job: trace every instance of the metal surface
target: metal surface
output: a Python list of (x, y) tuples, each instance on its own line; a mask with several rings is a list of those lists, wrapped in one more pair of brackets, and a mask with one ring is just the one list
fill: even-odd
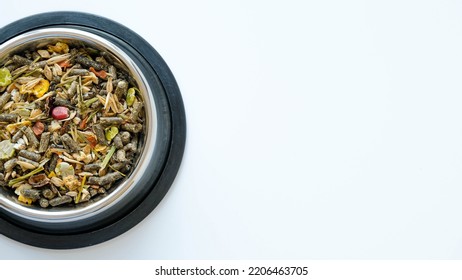
[(51, 43), (60, 40), (72, 42), (82, 42), (87, 46), (106, 51), (112, 54), (125, 66), (131, 75), (136, 81), (142, 95), (145, 107), (146, 115), (146, 122), (143, 141), (141, 143), (140, 147), (142, 151), (132, 173), (121, 183), (113, 188), (109, 194), (102, 198), (91, 201), (85, 205), (77, 205), (74, 207), (61, 207), (46, 209), (20, 204), (15, 197), (4, 190), (0, 190), (0, 210), (5, 211), (23, 218), (33, 221), (49, 223), (57, 223), (68, 222), (85, 219), (91, 217), (109, 209), (115, 205), (134, 189), (142, 174), (149, 171), (149, 160), (156, 148), (156, 132), (155, 125), (157, 122), (157, 117), (153, 95), (144, 75), (130, 57), (114, 44), (107, 40), (101, 37), (91, 33), (71, 28), (59, 27), (61, 28), (44, 28), (35, 30), (19, 35), (0, 45), (0, 60), (5, 59), (9, 54), (16, 53), (31, 47), (35, 49), (38, 45)]

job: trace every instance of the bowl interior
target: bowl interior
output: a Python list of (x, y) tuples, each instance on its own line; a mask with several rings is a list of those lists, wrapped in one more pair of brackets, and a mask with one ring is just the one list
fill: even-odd
[(42, 28), (19, 35), (1, 45), (0, 46), (0, 60), (1, 64), (12, 55), (20, 53), (28, 49), (33, 50), (60, 42), (64, 42), (71, 46), (85, 47), (99, 52), (104, 51), (117, 63), (117, 67), (129, 73), (140, 92), (144, 104), (145, 122), (142, 134), (139, 140), (139, 147), (140, 151), (131, 171), (122, 181), (117, 183), (104, 195), (99, 195), (87, 202), (71, 206), (63, 206), (43, 209), (37, 206), (29, 206), (19, 202), (10, 188), (0, 188), (0, 209), (27, 219), (36, 221), (59, 222), (83, 219), (108, 209), (122, 199), (136, 187), (138, 180), (144, 172), (148, 172), (150, 156), (154, 153), (156, 142), (156, 132), (155, 125), (157, 121), (156, 108), (152, 90), (148, 85), (146, 78), (131, 57), (115, 44), (109, 40), (93, 33), (73, 28), (61, 27), (63, 28)]

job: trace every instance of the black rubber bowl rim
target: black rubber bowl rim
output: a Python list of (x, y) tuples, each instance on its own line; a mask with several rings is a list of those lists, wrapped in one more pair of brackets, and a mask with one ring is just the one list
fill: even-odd
[(157, 181), (153, 183), (150, 191), (142, 202), (126, 215), (106, 226), (95, 230), (73, 234), (62, 234), (42, 233), (34, 231), (29, 228), (20, 226), (10, 222), (0, 215), (0, 234), (22, 243), (38, 247), (53, 249), (66, 249), (79, 248), (98, 244), (118, 236), (127, 231), (143, 220), (160, 203), (172, 184), (180, 166), (184, 151), (186, 136), (186, 120), (184, 107), (179, 88), (173, 75), (166, 63), (150, 44), (136, 33), (124, 26), (112, 20), (91, 14), (78, 12), (50, 12), (26, 17), (10, 24), (0, 29), (0, 44), (23, 33), (37, 29), (51, 27), (79, 26), (104, 32), (116, 37), (137, 50), (157, 75), (165, 91), (169, 105), (171, 121), (171, 133), (169, 149), (163, 168)]

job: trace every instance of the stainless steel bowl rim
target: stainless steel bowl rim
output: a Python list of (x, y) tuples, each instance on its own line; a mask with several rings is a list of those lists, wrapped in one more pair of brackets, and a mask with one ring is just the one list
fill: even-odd
[(149, 170), (149, 160), (156, 148), (156, 132), (155, 125), (157, 122), (157, 116), (155, 102), (151, 88), (148, 86), (148, 82), (140, 69), (127, 53), (106, 39), (89, 32), (69, 27), (60, 27), (58, 28), (40, 28), (17, 36), (0, 45), (0, 59), (17, 50), (22, 48), (26, 45), (52, 39), (75, 40), (81, 41), (100, 50), (105, 50), (111, 53), (127, 67), (131, 75), (136, 81), (144, 102), (145, 112), (145, 136), (143, 149), (139, 157), (138, 161), (129, 177), (125, 179), (122, 183), (118, 184), (114, 190), (101, 199), (83, 207), (67, 208), (56, 207), (56, 208), (43, 209), (30, 207), (23, 205), (0, 194), (0, 208), (12, 214), (28, 220), (47, 223), (62, 223), (85, 219), (99, 214), (104, 211), (108, 211), (113, 206), (126, 197), (136, 186), (142, 175)]

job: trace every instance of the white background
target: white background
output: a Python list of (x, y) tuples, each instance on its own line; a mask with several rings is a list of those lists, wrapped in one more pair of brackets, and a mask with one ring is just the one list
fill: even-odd
[(55, 1), (36, 1), (3, 1), (0, 27), (34, 13), (57, 10), (86, 11), (116, 20), (138, 33), (153, 45), (170, 66), (179, 84), (185, 103), (188, 126), (187, 145), (181, 169), (171, 189), (159, 206), (139, 225), (115, 239), (89, 248), (57, 251), (30, 247), (0, 236), (0, 257), (7, 259), (35, 258), (62, 259), (352, 259), (462, 258), (462, 49), (462, 1), (419, 1), (415, 0), (361, 1)]

